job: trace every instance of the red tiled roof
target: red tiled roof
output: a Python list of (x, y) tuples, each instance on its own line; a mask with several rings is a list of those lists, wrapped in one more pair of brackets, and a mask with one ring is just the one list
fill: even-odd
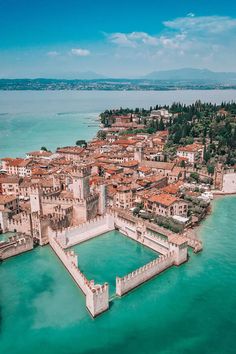
[(161, 194), (151, 196), (149, 200), (152, 202), (160, 204), (167, 207), (171, 205), (178, 200), (178, 199), (168, 194), (163, 193)]

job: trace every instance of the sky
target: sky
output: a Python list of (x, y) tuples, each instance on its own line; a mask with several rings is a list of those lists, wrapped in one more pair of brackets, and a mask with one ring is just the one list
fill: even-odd
[(107, 77), (127, 78), (140, 77), (152, 71), (167, 70), (189, 67), (198, 68), (205, 68), (215, 71), (236, 71), (236, 0), (99, 0), (0, 0), (0, 78), (34, 78), (39, 77), (62, 78), (74, 78), (82, 72), (92, 71)]

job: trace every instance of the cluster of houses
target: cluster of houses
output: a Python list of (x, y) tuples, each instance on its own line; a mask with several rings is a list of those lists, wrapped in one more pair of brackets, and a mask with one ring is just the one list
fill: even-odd
[[(42, 150), (27, 153), (25, 158), (3, 158), (0, 177), (0, 228), (1, 232), (13, 231), (31, 234), (38, 243), (43, 244), (47, 243), (48, 238), (47, 234), (50, 227), (56, 229), (65, 226), (74, 226), (89, 220), (104, 213), (109, 208), (133, 210), (136, 206), (141, 206), (142, 211), (153, 215), (176, 219), (185, 222), (189, 220), (189, 202), (182, 197), (182, 190), (188, 191), (186, 180), (194, 169), (195, 162), (203, 160), (203, 146), (197, 143), (178, 148), (175, 158), (167, 162), (164, 152), (164, 147), (168, 138), (168, 131), (166, 130), (151, 134), (144, 133), (120, 135), (120, 129), (135, 128), (140, 126), (139, 122), (130, 115), (114, 117), (114, 122), (110, 128), (106, 128), (106, 136), (103, 140), (96, 138), (83, 147), (79, 146), (68, 146), (59, 148), (54, 152)], [(170, 120), (170, 115), (164, 110), (151, 112), (154, 119), (164, 118)], [(181, 163), (182, 159), (187, 163), (184, 167)]]

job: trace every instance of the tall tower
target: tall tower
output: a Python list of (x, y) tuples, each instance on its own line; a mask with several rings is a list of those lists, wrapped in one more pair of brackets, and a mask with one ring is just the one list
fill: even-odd
[(91, 173), (91, 167), (81, 167), (79, 168), (74, 170), (72, 174), (73, 184), (73, 197), (76, 199), (81, 199), (83, 200), (87, 198), (90, 194), (90, 189), (89, 180)]
[(140, 163), (141, 161), (142, 163), (143, 157), (143, 148), (141, 144), (137, 144), (134, 151), (134, 159)]
[(37, 186), (34, 188), (32, 188), (30, 196), (30, 199), (31, 213), (38, 212), (40, 214), (42, 214), (42, 206), (41, 202), (42, 190)]
[(105, 214), (106, 210), (106, 186), (105, 184), (101, 184), (98, 189), (99, 193), (99, 198), (98, 209), (98, 213), (101, 215)]

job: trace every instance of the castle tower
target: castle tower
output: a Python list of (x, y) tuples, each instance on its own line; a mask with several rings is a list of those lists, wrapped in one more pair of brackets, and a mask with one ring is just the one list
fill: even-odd
[(106, 210), (106, 185), (104, 184), (100, 184), (98, 188), (99, 188), (99, 198), (98, 209), (98, 213), (101, 215), (105, 214)]
[(94, 287), (94, 283), (92, 280), (91, 285), (92, 285), (86, 295), (86, 306), (92, 316), (95, 317), (105, 311), (108, 310), (109, 306), (109, 287), (108, 283), (104, 283), (103, 285), (95, 285)]
[(137, 144), (136, 148), (135, 146), (134, 155), (134, 159), (140, 163), (142, 162), (143, 158), (143, 148), (141, 144)]
[(42, 191), (37, 185), (36, 187), (31, 189), (30, 199), (31, 213), (38, 212), (41, 216), (42, 212), (42, 206), (41, 201)]
[(91, 173), (91, 167), (81, 167), (73, 171), (72, 175), (73, 181), (73, 197), (76, 199), (80, 199), (84, 200), (85, 199), (90, 195), (90, 191), (89, 180)]

